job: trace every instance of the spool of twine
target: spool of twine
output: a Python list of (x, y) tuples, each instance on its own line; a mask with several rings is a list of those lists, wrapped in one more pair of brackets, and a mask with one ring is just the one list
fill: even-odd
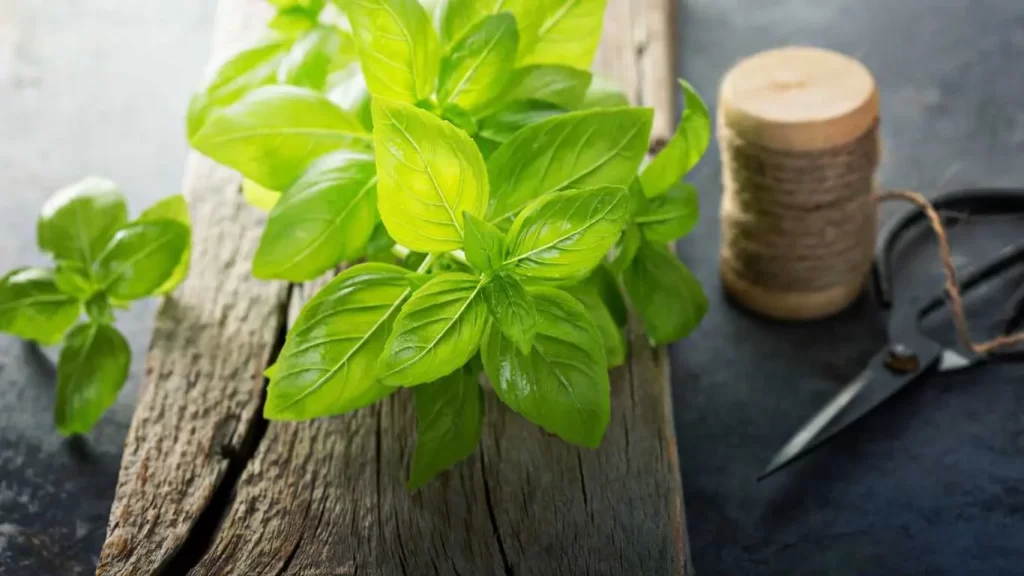
[(726, 290), (741, 304), (757, 312), (780, 319), (803, 320), (829, 316), (850, 304), (861, 291), (870, 271), (877, 226), (874, 173), (880, 156), (878, 97), (873, 78), (864, 65), (842, 54), (815, 48), (791, 47), (760, 53), (737, 64), (724, 78), (720, 90), (718, 130), (723, 176), (721, 273)]

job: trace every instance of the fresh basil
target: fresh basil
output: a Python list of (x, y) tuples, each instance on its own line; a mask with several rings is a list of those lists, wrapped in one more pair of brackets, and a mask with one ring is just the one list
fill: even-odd
[(0, 331), (6, 332), (23, 339), (32, 340), (48, 345), (58, 343), (78, 317), (81, 311), (81, 302), (74, 296), (66, 294), (58, 288), (53, 272), (39, 268), (22, 268), (10, 272), (0, 280)]
[[(563, 109), (553, 105), (538, 101), (522, 101), (504, 105), (495, 112), (483, 117), (479, 122), (478, 136), (501, 145), (508, 141), (521, 130), (529, 126), (566, 113)], [(494, 150), (484, 156), (490, 158), (493, 154)]]
[(187, 124), (188, 135), (190, 139), (202, 128), (212, 111), (234, 103), (246, 93), (257, 87), (274, 83), (277, 77), (278, 70), (291, 45), (291, 39), (287, 37), (272, 37), (234, 55), (220, 65), (201, 91), (192, 96), (189, 106)]
[(644, 169), (640, 178), (645, 193), (650, 197), (656, 197), (666, 192), (697, 164), (705, 152), (710, 142), (711, 132), (710, 116), (706, 105), (689, 83), (680, 81), (684, 98), (684, 107), (678, 128), (667, 144)]
[(499, 103), (506, 104), (517, 102), (540, 101), (567, 110), (577, 109), (584, 100), (593, 75), (589, 71), (562, 65), (530, 65), (514, 69)]
[(520, 38), (520, 52), (531, 49), (536, 42), (537, 31), (544, 13), (543, 3), (536, 0), (449, 0), (444, 20), (443, 34), (448, 43), (456, 43), (478, 22), (488, 16), (504, 12), (514, 16)]
[(242, 194), (248, 204), (264, 212), (270, 212), (280, 199), (282, 195), (281, 193), (267, 188), (251, 180), (245, 179), (242, 183)]
[[(485, 370), (502, 402), (547, 430), (577, 444), (596, 447), (608, 426), (610, 394), (607, 369), (627, 363), (627, 293), (652, 343), (661, 344), (690, 333), (708, 305), (697, 281), (664, 245), (692, 231), (699, 214), (696, 190), (679, 181), (705, 150), (710, 131), (706, 107), (687, 84), (680, 131), (648, 165), (653, 110), (630, 107), (627, 95), (589, 72), (604, 19), (604, 0), (333, 0), (338, 10), (322, 11), (324, 0), (271, 0), (277, 8), (270, 39), (229, 60), (190, 104), (189, 140), (198, 151), (242, 174), (245, 201), (269, 213), (252, 267), (256, 277), (302, 282), (358, 259), (369, 261), (343, 271), (306, 305), (288, 333), (277, 363), (265, 371), (270, 383), (264, 414), (275, 420), (303, 420), (349, 412), (374, 403), (401, 387), (414, 387), (419, 432), (408, 485), (417, 488), (472, 452), (480, 437), (483, 415), (478, 375)], [(95, 325), (107, 324), (129, 296), (164, 291), (181, 280), (178, 271), (157, 288), (157, 277), (170, 272), (174, 250), (131, 239), (144, 226), (190, 227), (183, 201), (168, 201), (129, 225), (123, 215), (82, 254), (80, 234), (69, 236), (74, 259), (59, 257), (51, 282), (79, 313), (83, 305)], [(177, 269), (187, 265), (187, 250)]]
[(359, 265), (342, 272), (314, 296), (303, 309), (290, 330), (276, 363), (268, 373), (269, 383), (264, 415), (270, 420), (302, 420), (345, 413), (373, 403), (389, 395), (395, 389), (383, 385), (373, 376), (378, 358), (383, 350), (395, 318), (410, 292), (407, 282), (408, 271), (393, 265), (370, 263)]
[(166, 198), (158, 202), (143, 212), (136, 221), (141, 222), (147, 222), (167, 220), (180, 223), (186, 227), (186, 244), (177, 266), (166, 281), (154, 291), (154, 295), (162, 295), (173, 291), (187, 276), (189, 269), (191, 253), (191, 225), (187, 202), (182, 195), (174, 195)]
[(461, 130), (425, 111), (407, 105), (375, 99), (373, 103), (374, 133), (378, 174), (378, 206), (381, 217), (389, 233), (399, 243), (417, 252), (441, 252), (462, 248), (464, 232), (463, 212), (482, 216), (488, 197), (488, 184), (486, 166), (473, 141)]
[(617, 84), (606, 78), (599, 76), (594, 76), (584, 97), (578, 108), (583, 109), (616, 108), (630, 105), (629, 99), (622, 91)]
[(52, 254), (55, 259), (73, 261), (90, 267), (118, 229), (127, 222), (127, 208), (124, 198), (115, 183), (101, 178), (88, 177), (55, 193), (44, 204), (39, 217), (37, 227), (38, 243), (41, 249)]
[(686, 183), (678, 182), (662, 195), (652, 199), (644, 212), (633, 219), (645, 238), (653, 243), (660, 244), (674, 241), (690, 233), (699, 220), (699, 198), (696, 188)]
[(515, 221), (508, 234), (508, 253), (506, 266), (520, 275), (541, 279), (566, 282), (583, 279), (600, 262), (618, 237), (629, 215), (629, 204), (626, 189), (618, 186), (606, 186), (582, 190), (572, 190), (549, 194), (528, 205)]
[(55, 409), (55, 420), (58, 431), (64, 436), (87, 433), (99, 421), (103, 414), (115, 401), (127, 377), (130, 363), (130, 349), (124, 337), (112, 325), (94, 321), (77, 325), (68, 332), (57, 363), (57, 389)]
[(376, 97), (412, 104), (431, 97), (437, 80), (440, 58), (440, 49), (436, 32), (426, 11), (416, 0), (337, 0), (337, 3), (349, 18), (369, 91)]
[(467, 261), (478, 270), (486, 273), (495, 271), (503, 265), (505, 260), (506, 243), (504, 234), (494, 226), (471, 214), (465, 213), (465, 252)]
[(548, 119), (520, 130), (490, 157), (487, 164), (490, 180), (494, 185), (489, 210), (489, 220), (497, 221), (514, 215), (531, 200), (565, 188), (582, 188), (601, 185), (627, 186), (632, 180), (647, 150), (653, 115), (651, 109), (622, 108), (569, 113)]
[(421, 487), (442, 472), (472, 454), (479, 442), (481, 435), (484, 410), (483, 395), (475, 374), (466, 366), (441, 379), (415, 387), (415, 407), (417, 422), (417, 437), (407, 487), (414, 490)]
[(598, 287), (588, 282), (581, 282), (580, 284), (570, 287), (567, 291), (583, 305), (600, 334), (609, 368), (620, 366), (626, 362), (627, 347), (624, 329), (614, 316), (598, 291)]
[(154, 295), (168, 282), (172, 280), (189, 244), (189, 232), (187, 227), (180, 222), (169, 220), (153, 220), (129, 224), (118, 231), (96, 261), (94, 272), (96, 280), (107, 295), (121, 301), (129, 301)]
[(642, 320), (646, 333), (653, 344), (662, 345), (686, 337), (696, 328), (707, 311), (708, 301), (698, 280), (668, 249), (645, 241), (640, 246), (631, 264), (624, 272), (623, 279), (630, 301)]
[(521, 282), (512, 274), (501, 273), (496, 275), (483, 286), (483, 296), (494, 323), (508, 339), (512, 341), (523, 354), (528, 354), (531, 349), (538, 322), (538, 316), (533, 300)]
[(338, 29), (328, 26), (315, 26), (299, 37), (282, 60), (277, 72), (277, 79), (279, 83), (305, 87), (320, 90), (324, 88), (329, 70), (342, 45), (342, 35)]
[(606, 4), (606, 0), (551, 0), (540, 4), (544, 5), (546, 10), (537, 32), (536, 41), (529, 50), (520, 53), (520, 64), (561, 64), (583, 69), (590, 68), (600, 40)]
[(441, 64), (438, 93), (440, 103), (453, 103), (468, 111), (476, 110), (486, 105), (499, 96), (514, 65), (519, 41), (515, 18), (506, 13), (488, 16), (477, 23), (457, 42), (450, 49)]
[(493, 326), (482, 344), (481, 353), (486, 372), (499, 399), (512, 409), (534, 423), (570, 443), (591, 447), (599, 446), (610, 419), (610, 389), (607, 364), (601, 337), (582, 304), (565, 292), (547, 288), (538, 288), (530, 291), (537, 309), (539, 321), (531, 352), (524, 354), (502, 332), (497, 326)]
[(254, 259), (253, 272), (257, 278), (282, 279), (299, 282), (313, 279), (344, 261), (350, 261), (364, 254), (376, 221), (376, 167), (373, 157), (364, 153), (342, 152), (329, 154), (314, 162), (282, 196), (271, 212)]
[(214, 160), (237, 170), (246, 177), (272, 190), (282, 190), (290, 186), (313, 160), (330, 152), (343, 149), (371, 150), (372, 138), (355, 116), (339, 108), (323, 95), (310, 89), (279, 85), (258, 88), (248, 93), (235, 103), (213, 113), (191, 141), (193, 147)]
[(386, 384), (394, 386), (414, 386), (435, 380), (449, 374), (466, 363), (477, 351), (487, 318), (487, 308), (480, 294), (483, 283), (479, 278), (464, 273), (445, 273), (434, 278), (415, 293), (403, 307), (395, 322), (394, 328), (378, 363), (377, 376)]

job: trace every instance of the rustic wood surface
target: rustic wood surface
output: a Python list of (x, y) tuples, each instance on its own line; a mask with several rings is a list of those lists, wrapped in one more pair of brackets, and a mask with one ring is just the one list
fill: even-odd
[[(255, 212), (241, 204), (238, 175), (193, 155), (186, 180), (197, 230), (192, 277), (162, 308), (148, 361), (147, 387), (132, 425), (98, 574), (116, 575), (165, 574), (223, 575), (427, 574), (678, 574), (691, 572), (668, 384), (667, 355), (634, 338), (630, 363), (612, 373), (612, 423), (600, 449), (592, 451), (569, 446), (504, 408), (489, 393), (484, 437), (477, 454), (412, 495), (403, 487), (415, 435), (413, 406), (407, 391), (355, 414), (303, 423), (265, 423), (258, 417), (264, 391), (261, 373), (279, 343), (281, 327), (314, 291), (313, 285), (288, 290), (285, 285), (251, 280), (249, 264), (261, 223)], [(669, 0), (610, 0), (596, 70), (624, 85), (635, 102), (656, 107), (655, 141), (671, 133), (674, 116)], [(268, 14), (263, 0), (220, 0), (216, 52), (221, 56), (251, 37)]]

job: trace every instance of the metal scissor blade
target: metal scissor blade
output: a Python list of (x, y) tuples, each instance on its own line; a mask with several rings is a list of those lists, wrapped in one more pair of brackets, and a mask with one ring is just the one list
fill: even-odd
[(848, 384), (826, 404), (777, 452), (763, 472), (759, 475), (758, 480), (766, 478), (822, 445), (865, 415), (923, 373), (933, 368), (939, 358), (939, 349), (932, 349), (927, 355), (917, 354), (918, 362), (917, 369), (903, 374), (898, 374), (886, 368), (885, 362), (888, 352), (884, 351), (874, 357), (864, 371)]

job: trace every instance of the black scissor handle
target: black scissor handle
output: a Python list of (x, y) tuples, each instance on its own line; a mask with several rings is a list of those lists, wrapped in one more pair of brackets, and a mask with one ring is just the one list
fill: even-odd
[[(1024, 188), (977, 188), (957, 190), (945, 193), (932, 200), (933, 205), (939, 212), (946, 211), (960, 212), (970, 215), (987, 215), (1024, 213)], [(875, 263), (873, 273), (875, 289), (880, 304), (885, 307), (890, 307), (892, 303), (891, 254), (896, 243), (906, 231), (926, 220), (926, 216), (921, 210), (911, 210), (901, 215), (883, 231), (876, 248)]]

